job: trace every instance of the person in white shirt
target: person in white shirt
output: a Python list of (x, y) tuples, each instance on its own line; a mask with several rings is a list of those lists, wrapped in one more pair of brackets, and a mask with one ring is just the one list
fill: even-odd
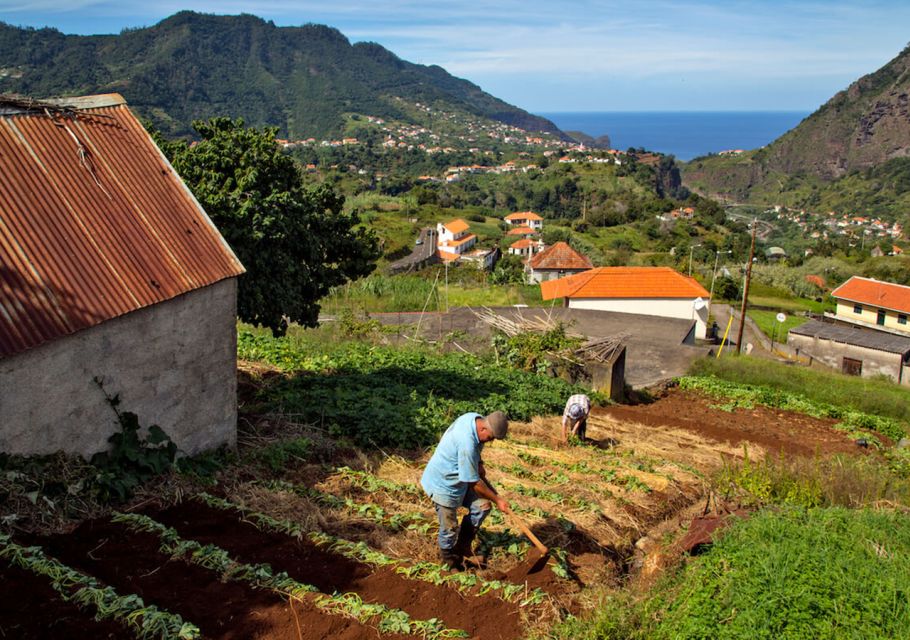
[(575, 394), (570, 397), (565, 406), (562, 421), (562, 433), (563, 441), (567, 442), (570, 429), (572, 435), (576, 436), (583, 441), (585, 440), (587, 419), (590, 412), (591, 406), (590, 400), (586, 394)]

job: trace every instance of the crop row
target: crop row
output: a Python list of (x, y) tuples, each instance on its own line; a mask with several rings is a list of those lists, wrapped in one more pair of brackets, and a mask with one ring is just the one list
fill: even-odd
[(225, 579), (249, 583), (254, 587), (270, 590), (293, 599), (301, 600), (308, 595), (312, 595), (314, 604), (328, 613), (350, 617), (364, 623), (374, 623), (381, 633), (393, 633), (416, 634), (431, 639), (468, 637), (464, 631), (444, 628), (438, 619), (414, 620), (406, 612), (374, 603), (365, 603), (355, 594), (351, 593), (330, 595), (322, 593), (314, 586), (296, 581), (285, 572), (275, 573), (268, 564), (252, 565), (235, 561), (226, 550), (212, 544), (203, 545), (197, 541), (182, 539), (177, 531), (141, 514), (129, 513), (116, 513), (111, 520), (125, 525), (132, 530), (150, 533), (159, 537), (161, 552), (174, 558), (187, 561), (218, 573)]
[[(320, 532), (310, 532), (307, 537), (313, 542), (354, 560), (375, 566), (394, 566), (397, 573), (409, 578), (438, 585), (443, 584), (453, 586), (463, 593), (477, 588), (477, 596), (492, 592), (507, 601), (518, 602), (520, 606), (538, 604), (544, 600), (546, 593), (539, 589), (528, 591), (527, 586), (496, 580), (490, 581), (470, 573), (450, 573), (440, 564), (429, 562), (417, 562), (407, 559), (396, 559), (371, 548), (364, 542), (354, 542)], [(290, 521), (282, 520), (248, 509), (229, 501), (204, 493), (194, 496), (209, 506), (220, 510), (237, 512), (258, 528), (301, 538), (304, 534), (299, 525)]]
[(846, 431), (853, 437), (863, 436), (875, 446), (881, 448), (881, 442), (865, 431), (870, 430), (875, 431), (896, 441), (905, 435), (905, 429), (897, 420), (844, 408), (818, 401), (812, 400), (800, 394), (762, 386), (730, 382), (713, 376), (687, 376), (679, 378), (680, 388), (699, 391), (716, 398), (724, 399), (729, 401), (717, 408), (729, 411), (738, 408), (752, 408), (757, 404), (769, 407), (795, 411), (820, 418), (832, 418), (840, 421), (836, 427)]
[(48, 579), (52, 587), (64, 601), (72, 602), (81, 607), (94, 609), (96, 619), (101, 620), (107, 619), (116, 621), (127, 626), (142, 640), (192, 640), (200, 637), (200, 630), (194, 624), (184, 621), (181, 616), (159, 609), (153, 605), (146, 605), (140, 597), (134, 594), (120, 596), (111, 586), (103, 586), (94, 578), (78, 571), (46, 555), (39, 546), (26, 547), (16, 544), (6, 534), (0, 534), (0, 556), (11, 564)]

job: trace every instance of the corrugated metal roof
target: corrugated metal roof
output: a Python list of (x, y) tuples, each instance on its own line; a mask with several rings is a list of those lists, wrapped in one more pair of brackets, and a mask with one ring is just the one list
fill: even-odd
[(554, 280), (541, 282), (542, 299), (547, 300), (564, 297), (573, 298), (609, 298), (614, 299), (659, 298), (709, 298), (709, 293), (693, 278), (685, 276), (669, 267), (601, 267)]
[(3, 109), (0, 113), (0, 357), (5, 357), (124, 314), (243, 273), (243, 267), (212, 222), (118, 94), (52, 101), (75, 110), (75, 117), (36, 110)]
[(811, 320), (799, 326), (790, 329), (788, 333), (810, 337), (892, 353), (903, 354), (910, 352), (910, 338), (859, 326)]

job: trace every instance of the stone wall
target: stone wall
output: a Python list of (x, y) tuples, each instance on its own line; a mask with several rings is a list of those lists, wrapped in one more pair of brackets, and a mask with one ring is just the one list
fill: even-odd
[(144, 308), (0, 361), (0, 451), (21, 454), (46, 454), (61, 450), (87, 456), (107, 448), (107, 440), (119, 427), (115, 415), (93, 378), (102, 378), (108, 395), (120, 394), (120, 410), (136, 413), (142, 426), (158, 425), (188, 454), (236, 442), (236, 279), (229, 279), (150, 307)]
[[(791, 332), (788, 337), (788, 346), (799, 351), (800, 356), (810, 356), (837, 370), (842, 371), (844, 357), (862, 362), (861, 377), (872, 377), (878, 375), (885, 375), (896, 381), (900, 380), (902, 385), (910, 385), (910, 380), (901, 372), (902, 360), (899, 354), (892, 353), (796, 334)], [(906, 366), (903, 373), (907, 372)]]

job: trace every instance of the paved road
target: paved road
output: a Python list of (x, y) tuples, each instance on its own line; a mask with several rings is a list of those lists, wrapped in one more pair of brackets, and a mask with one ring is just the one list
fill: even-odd
[(389, 265), (388, 269), (390, 273), (398, 273), (408, 271), (418, 267), (430, 260), (435, 253), (436, 249), (436, 230), (432, 228), (421, 229), (411, 254), (394, 262)]

